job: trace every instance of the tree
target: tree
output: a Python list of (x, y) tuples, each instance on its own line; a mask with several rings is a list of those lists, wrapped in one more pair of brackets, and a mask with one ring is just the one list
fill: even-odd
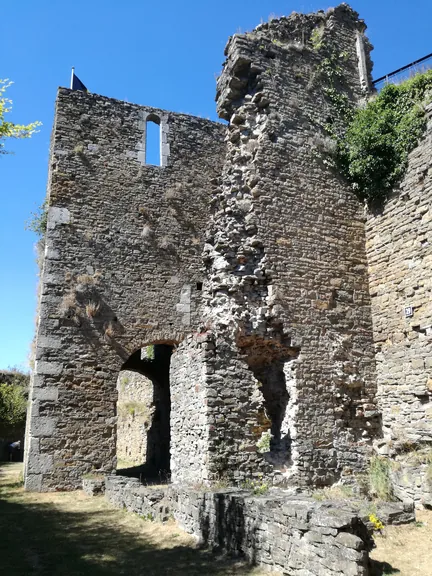
[(21, 425), (25, 422), (27, 402), (29, 376), (14, 369), (7, 371), (0, 371), (0, 425), (13, 426), (17, 426)]
[(4, 149), (4, 140), (7, 138), (29, 138), (37, 131), (36, 128), (40, 126), (41, 122), (37, 121), (26, 125), (16, 124), (12, 122), (6, 121), (4, 117), (6, 113), (10, 112), (12, 103), (10, 99), (5, 97), (6, 90), (11, 86), (12, 82), (8, 80), (0, 80), (0, 154), (4, 154), (8, 152)]

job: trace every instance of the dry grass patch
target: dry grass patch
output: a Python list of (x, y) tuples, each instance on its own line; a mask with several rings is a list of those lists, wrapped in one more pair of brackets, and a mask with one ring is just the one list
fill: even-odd
[(394, 574), (400, 576), (432, 576), (432, 511), (428, 510), (416, 511), (417, 523), (400, 526), (389, 526), (384, 528), (383, 535), (374, 535), (376, 547), (371, 554), (372, 559), (384, 564), (383, 570), (376, 573), (381, 574)]
[(144, 520), (139, 516), (112, 508), (103, 497), (88, 498), (82, 491), (39, 494), (24, 492), (20, 481), (21, 465), (4, 463), (0, 467), (0, 529), (1, 573), (10, 576), (120, 576), (163, 576), (264, 576), (265, 572), (215, 555), (197, 546), (194, 538), (182, 531), (173, 521), (163, 524)]

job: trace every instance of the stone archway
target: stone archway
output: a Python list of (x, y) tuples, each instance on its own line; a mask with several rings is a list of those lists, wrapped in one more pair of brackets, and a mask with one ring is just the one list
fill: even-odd
[(118, 395), (117, 408), (117, 468), (121, 473), (149, 480), (167, 480), (170, 474), (170, 417), (171, 405), (169, 375), (171, 355), (174, 343), (155, 343), (136, 350), (122, 365), (117, 384)]

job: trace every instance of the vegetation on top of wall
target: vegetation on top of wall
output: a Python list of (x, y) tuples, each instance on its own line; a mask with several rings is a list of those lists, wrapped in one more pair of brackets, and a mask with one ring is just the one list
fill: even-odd
[(426, 129), (425, 105), (431, 101), (432, 89), (432, 70), (418, 75), (398, 85), (392, 84), (385, 86), (379, 94), (370, 100), (364, 108), (357, 109), (350, 114), (344, 136), (337, 141), (337, 163), (345, 177), (350, 181), (359, 197), (369, 202), (383, 201), (405, 173), (408, 162), (408, 154), (414, 149)]
[(318, 68), (318, 76), (323, 83), (322, 91), (332, 106), (333, 114), (321, 126), (333, 142), (326, 150), (332, 157), (330, 164), (339, 170), (351, 184), (358, 197), (370, 205), (383, 203), (391, 191), (404, 176), (408, 163), (408, 155), (416, 147), (426, 128), (427, 120), (425, 113), (425, 106), (432, 101), (432, 70), (417, 75), (399, 84), (389, 84), (369, 100), (364, 107), (356, 108), (347, 96), (347, 90), (343, 89), (345, 81), (343, 63), (348, 60), (349, 54), (338, 51), (336, 46), (324, 41), (319, 30), (315, 29), (310, 40), (315, 51), (320, 51), (323, 57)]

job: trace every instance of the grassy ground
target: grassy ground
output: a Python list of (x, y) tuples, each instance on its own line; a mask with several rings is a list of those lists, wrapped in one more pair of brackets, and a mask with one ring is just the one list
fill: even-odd
[(432, 511), (423, 510), (416, 513), (417, 523), (401, 526), (389, 526), (384, 529), (382, 536), (375, 535), (376, 548), (372, 551), (371, 558), (384, 564), (384, 570), (377, 573), (382, 574), (392, 574), (400, 576), (432, 576)]
[(0, 468), (0, 574), (6, 576), (109, 576), (113, 575), (144, 576), (262, 576), (264, 572), (217, 556), (204, 549), (197, 548), (194, 539), (179, 529), (174, 522), (163, 524), (143, 520), (136, 515), (114, 509), (101, 497), (92, 498), (85, 496), (82, 492), (37, 494), (24, 492), (20, 484), (21, 465), (4, 463)]
[[(0, 574), (6, 576), (193, 576), (264, 576), (264, 572), (217, 556), (204, 549), (197, 548), (194, 539), (179, 529), (174, 522), (163, 524), (143, 520), (135, 515), (112, 508), (103, 497), (89, 498), (81, 492), (37, 494), (24, 492), (19, 482), (22, 465), (5, 463), (0, 466)], [(377, 546), (372, 553), (372, 558), (384, 566), (384, 571), (377, 569), (377, 574), (393, 574), (401, 576), (432, 576), (432, 511), (421, 511), (417, 513), (418, 524), (398, 527), (385, 527), (383, 536), (375, 536)]]

